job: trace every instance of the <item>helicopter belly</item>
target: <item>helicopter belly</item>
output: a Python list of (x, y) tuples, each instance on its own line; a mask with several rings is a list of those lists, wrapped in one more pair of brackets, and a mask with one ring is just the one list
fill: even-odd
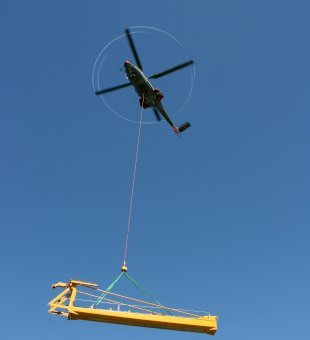
[(145, 97), (150, 95), (153, 91), (153, 88), (149, 81), (145, 79), (141, 78), (140, 79), (136, 79), (132, 81), (134, 87), (138, 95), (141, 97), (144, 95)]
[(130, 81), (140, 98), (140, 104), (143, 108), (147, 108), (151, 107), (156, 108), (160, 102), (163, 97), (161, 91), (153, 87), (149, 80), (139, 68), (127, 61), (125, 63), (125, 68), (127, 77)]

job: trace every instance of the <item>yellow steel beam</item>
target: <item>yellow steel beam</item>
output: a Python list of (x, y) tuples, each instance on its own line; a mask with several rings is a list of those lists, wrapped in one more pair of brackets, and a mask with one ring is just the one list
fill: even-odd
[(68, 312), (68, 319), (73, 320), (84, 320), (101, 322), (119, 324), (134, 326), (147, 327), (183, 331), (203, 333), (214, 335), (217, 329), (217, 316), (205, 316), (196, 318), (192, 318), (175, 316), (166, 316), (129, 312), (124, 312), (109, 310), (74, 307)]
[(81, 285), (90, 288), (96, 288), (98, 285), (82, 281), (71, 280), (68, 284), (59, 283), (52, 286), (53, 288), (58, 287), (67, 288), (49, 303), (50, 308), (49, 312), (53, 314), (57, 314), (65, 316), (70, 320), (83, 320), (119, 324), (134, 326), (147, 327), (173, 330), (204, 333), (214, 335), (217, 330), (217, 316), (188, 317), (178, 316), (167, 316), (151, 314), (151, 313), (146, 314), (127, 311), (118, 311), (102, 309), (97, 309), (78, 307), (74, 305), (77, 291), (76, 286)]

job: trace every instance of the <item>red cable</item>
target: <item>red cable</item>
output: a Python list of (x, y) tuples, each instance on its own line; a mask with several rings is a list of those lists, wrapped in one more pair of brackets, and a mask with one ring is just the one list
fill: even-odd
[(124, 256), (124, 266), (126, 266), (126, 262), (128, 246), (129, 235), (131, 222), (132, 209), (133, 205), (134, 192), (135, 186), (135, 182), (137, 166), (139, 151), (140, 139), (142, 123), (143, 112), (144, 96), (143, 94), (142, 99), (141, 106), (140, 119), (138, 132), (138, 136), (136, 148), (136, 153), (135, 158), (133, 175), (132, 186), (129, 211), (127, 227), (126, 238)]

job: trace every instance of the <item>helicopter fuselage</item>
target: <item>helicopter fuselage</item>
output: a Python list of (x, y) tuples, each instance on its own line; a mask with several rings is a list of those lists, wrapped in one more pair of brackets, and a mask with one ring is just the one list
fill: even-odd
[(148, 79), (140, 69), (129, 61), (125, 61), (124, 64), (126, 75), (128, 79), (131, 83), (135, 89), (136, 93), (140, 96), (140, 105), (146, 108), (151, 107), (155, 109), (163, 110), (162, 104), (159, 102), (163, 99), (163, 95), (159, 89), (154, 88)]

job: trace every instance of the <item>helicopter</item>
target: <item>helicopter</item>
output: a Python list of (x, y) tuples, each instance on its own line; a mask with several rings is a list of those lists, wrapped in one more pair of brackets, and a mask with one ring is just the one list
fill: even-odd
[(97, 91), (94, 93), (97, 95), (101, 95), (127, 87), (133, 86), (140, 99), (140, 106), (144, 108), (152, 108), (157, 121), (162, 120), (162, 116), (166, 120), (176, 134), (178, 135), (187, 129), (192, 125), (188, 121), (178, 126), (174, 124), (162, 105), (161, 101), (164, 97), (161, 91), (153, 86), (149, 80), (152, 79), (156, 79), (191, 65), (194, 63), (193, 59), (166, 70), (148, 77), (143, 73), (143, 69), (136, 49), (129, 29), (125, 29), (125, 33), (135, 60), (136, 65), (127, 59), (124, 63), (124, 67), (126, 74), (126, 76), (129, 82), (124, 84)]

